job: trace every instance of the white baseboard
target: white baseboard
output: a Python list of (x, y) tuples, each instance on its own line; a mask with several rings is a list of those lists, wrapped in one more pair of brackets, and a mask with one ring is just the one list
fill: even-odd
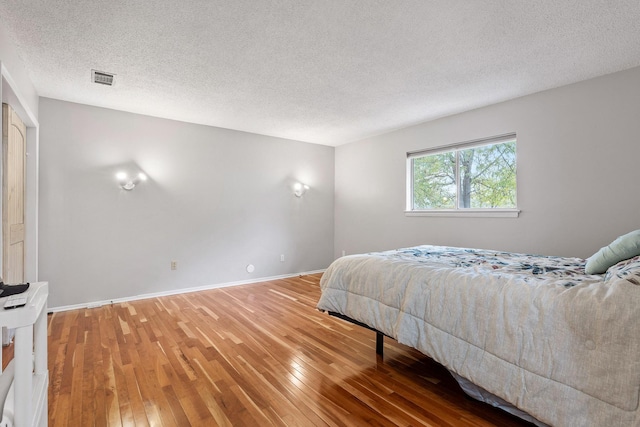
[(85, 303), (48, 308), (48, 312), (58, 312), (88, 308), (94, 308), (109, 304), (133, 301), (138, 300), (194, 292), (219, 288), (250, 284), (313, 274), (322, 273), (326, 270), (319, 270), (304, 272), (275, 276), (258, 278), (249, 280), (222, 283), (174, 290), (144, 294), (127, 297), (98, 301), (94, 301)]

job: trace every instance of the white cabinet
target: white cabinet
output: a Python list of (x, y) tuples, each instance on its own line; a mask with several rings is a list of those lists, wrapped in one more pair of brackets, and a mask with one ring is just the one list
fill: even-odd
[(9, 393), (4, 409), (4, 419), (15, 427), (24, 427), (47, 426), (48, 420), (47, 406), (48, 380), (47, 357), (47, 314), (48, 282), (40, 282), (31, 284), (26, 292), (28, 299), (24, 307), (6, 310), (2, 306), (7, 298), (0, 298), (0, 326), (15, 329), (14, 348), (14, 371), (13, 390)]

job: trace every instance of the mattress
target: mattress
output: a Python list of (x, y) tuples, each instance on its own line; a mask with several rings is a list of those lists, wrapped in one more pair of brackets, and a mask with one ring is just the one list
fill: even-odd
[(529, 255), (485, 250), (424, 245), (416, 247), (340, 258), (327, 269), (321, 281), (322, 294), (317, 306), (320, 310), (337, 312), (368, 325), (426, 354), (455, 373), (545, 423), (556, 426), (599, 425), (640, 426), (638, 407), (640, 390), (640, 257), (635, 257), (610, 268), (606, 275), (585, 275), (583, 259)]

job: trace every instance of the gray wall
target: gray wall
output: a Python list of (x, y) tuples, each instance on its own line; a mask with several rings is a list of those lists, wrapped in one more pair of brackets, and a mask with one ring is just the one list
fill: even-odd
[[(334, 148), (222, 129), (196, 125), (42, 98), (40, 102), (40, 278), (50, 282), (50, 306), (54, 307), (283, 275), (326, 268), (332, 259), (334, 228)], [(130, 192), (119, 189), (114, 176), (120, 168), (132, 172), (144, 171), (150, 178)], [(292, 187), (297, 179), (312, 187), (302, 199), (294, 197)], [(171, 260), (178, 261), (178, 270), (170, 271)], [(245, 269), (248, 263), (256, 265), (251, 275)]]
[[(426, 123), (336, 148), (336, 233), (334, 255), (380, 250), (420, 244), (431, 244), (486, 248), (555, 255), (587, 257), (619, 235), (640, 227), (640, 67), (630, 70), (543, 92), (484, 108)], [(441, 145), (509, 133), (517, 132), (518, 180), (518, 205), (522, 212), (519, 218), (457, 218), (405, 217), (406, 152)]]
[[(335, 148), (335, 196), (334, 200), (334, 148), (118, 112), (42, 98), (40, 102), (41, 143), (40, 178), (40, 278), (51, 282), (50, 306), (54, 307), (322, 269), (343, 252), (356, 253), (427, 243), (497, 249), (544, 254), (587, 257), (618, 235), (640, 227), (639, 167), (640, 151), (640, 67), (434, 121)], [(516, 131), (518, 136), (518, 205), (522, 211), (519, 218), (442, 218), (405, 216), (406, 151), (459, 142)], [(144, 170), (151, 178), (130, 193), (117, 188), (114, 173), (124, 167), (130, 171)], [(301, 200), (292, 195), (291, 187), (299, 179), (313, 187)], [(251, 262), (257, 269), (250, 275), (244, 268)], [(170, 271), (170, 260), (178, 260), (178, 270)]]

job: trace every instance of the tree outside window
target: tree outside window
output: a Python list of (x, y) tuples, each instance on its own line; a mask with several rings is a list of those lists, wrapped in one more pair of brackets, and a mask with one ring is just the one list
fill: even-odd
[(515, 137), (506, 142), (482, 145), (442, 152), (409, 157), (411, 158), (412, 210), (461, 209), (509, 209), (516, 208), (516, 142)]

